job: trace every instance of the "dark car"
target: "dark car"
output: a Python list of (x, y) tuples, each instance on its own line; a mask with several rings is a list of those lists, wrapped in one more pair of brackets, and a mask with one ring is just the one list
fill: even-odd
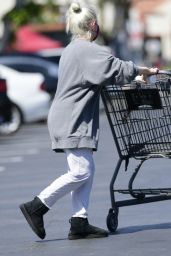
[(1, 77), (0, 78), (0, 135), (8, 135), (13, 133), (17, 131), (20, 127), (22, 123), (22, 121), (21, 116), (17, 107), (9, 98), (7, 92), (7, 83), (5, 79)]
[(10, 121), (11, 119), (12, 102), (9, 99), (7, 95), (7, 89), (6, 80), (2, 78), (0, 78), (0, 125), (4, 124), (5, 123)]
[(50, 95), (54, 96), (54, 95), (56, 91), (58, 78), (58, 64), (53, 63), (43, 58), (36, 55), (30, 54), (21, 54), (17, 53), (13, 54), (8, 54), (4, 53), (6, 54), (0, 54), (0, 64), (2, 64), (9, 67), (21, 72), (42, 73), (45, 79), (45, 88), (44, 88)]

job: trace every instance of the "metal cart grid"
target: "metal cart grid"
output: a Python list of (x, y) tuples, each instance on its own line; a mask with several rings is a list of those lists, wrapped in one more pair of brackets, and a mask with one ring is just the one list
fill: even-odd
[[(171, 199), (171, 188), (133, 189), (133, 183), (143, 163), (150, 158), (166, 157), (171, 159), (171, 77), (171, 72), (167, 71), (159, 71), (155, 82), (146, 84), (139, 82), (133, 82), (132, 84), (121, 87), (121, 86), (112, 85), (103, 87), (101, 95), (105, 110), (116, 146), (119, 155), (119, 159), (113, 174), (110, 185), (111, 209), (110, 207), (107, 219), (107, 225), (109, 230), (113, 232), (117, 229), (118, 223), (118, 213), (119, 207), (153, 202)], [(125, 160), (125, 169), (127, 169), (131, 157), (140, 160), (128, 183), (128, 189), (114, 189), (117, 177), (123, 160)], [(116, 201), (115, 196), (116, 193), (128, 194), (133, 198), (120, 201)]]

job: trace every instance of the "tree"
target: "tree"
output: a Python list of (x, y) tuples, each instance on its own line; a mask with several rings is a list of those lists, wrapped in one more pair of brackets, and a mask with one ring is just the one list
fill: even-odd
[(44, 5), (38, 4), (36, 3), (32, 0), (17, 0), (16, 2), (16, 6), (3, 17), (4, 25), (5, 29), (4, 30), (4, 34), (0, 50), (3, 51), (8, 44), (15, 40), (15, 33), (19, 27), (31, 23), (38, 24), (47, 23), (51, 23), (56, 22), (58, 14), (59, 14), (59, 8), (56, 4), (55, 6), (52, 0), (48, 0), (46, 4)]

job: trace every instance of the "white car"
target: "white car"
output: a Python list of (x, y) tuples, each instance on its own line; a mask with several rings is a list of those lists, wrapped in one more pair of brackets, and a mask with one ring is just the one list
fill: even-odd
[(34, 122), (46, 119), (49, 109), (51, 100), (49, 94), (43, 90), (44, 84), (44, 78), (42, 74), (36, 73), (22, 73), (0, 64), (0, 73), (1, 77), (5, 78), (7, 82), (7, 94), (10, 99), (13, 103), (12, 114), (11, 122), (4, 124), (0, 126), (0, 133), (7, 133), (5, 134), (11, 133), (17, 130), (20, 126), (22, 122)]

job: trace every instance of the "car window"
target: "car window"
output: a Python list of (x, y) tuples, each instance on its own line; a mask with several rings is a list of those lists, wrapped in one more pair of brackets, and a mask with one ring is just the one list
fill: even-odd
[(23, 72), (39, 73), (41, 73), (46, 74), (47, 72), (44, 68), (32, 65), (24, 64), (8, 64), (6, 65), (18, 71)]
[(23, 72), (31, 72), (36, 73), (34, 72), (45, 74), (43, 75), (48, 75), (56, 77), (57, 75), (58, 69), (58, 65), (55, 64), (42, 59), (36, 58), (14, 57), (14, 56), (12, 57), (0, 57), (0, 63), (12, 68), (13, 68), (18, 71)]

